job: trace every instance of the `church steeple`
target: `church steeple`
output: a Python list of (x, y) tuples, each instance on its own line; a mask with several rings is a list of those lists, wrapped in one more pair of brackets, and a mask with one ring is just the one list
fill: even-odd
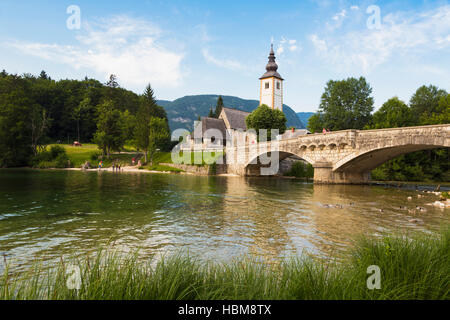
[(260, 79), (260, 104), (265, 104), (274, 109), (283, 110), (283, 79), (279, 73), (277, 72), (278, 68), (275, 55), (272, 44), (266, 67), (266, 71)]
[(276, 62), (275, 61), (276, 59), (275, 54), (273, 48), (273, 44), (271, 44), (271, 50), (268, 59), (269, 60), (266, 66), (266, 71), (260, 79), (268, 78), (271, 77), (275, 77), (280, 79), (283, 80), (283, 79), (279, 73), (276, 71), (278, 70), (278, 66)]

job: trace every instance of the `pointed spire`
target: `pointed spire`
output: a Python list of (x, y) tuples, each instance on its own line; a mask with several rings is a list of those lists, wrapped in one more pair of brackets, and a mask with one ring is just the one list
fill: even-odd
[(278, 67), (277, 63), (275, 61), (276, 59), (275, 54), (273, 48), (273, 42), (271, 45), (271, 50), (268, 59), (269, 60), (267, 65), (266, 66), (266, 71), (267, 71), (260, 79), (271, 77), (276, 77), (282, 80), (283, 80), (277, 71)]

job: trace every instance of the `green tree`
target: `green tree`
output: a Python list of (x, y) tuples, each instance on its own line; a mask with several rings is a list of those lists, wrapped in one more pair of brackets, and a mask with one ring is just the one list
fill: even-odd
[(168, 126), (168, 122), (166, 113), (164, 109), (156, 104), (156, 100), (154, 96), (154, 92), (149, 84), (146, 88), (141, 98), (140, 106), (136, 116), (135, 140), (135, 144), (137, 148), (144, 151), (145, 158), (145, 162), (147, 162), (147, 157), (150, 145), (150, 139), (149, 141), (151, 127), (150, 126), (150, 121), (152, 117), (159, 118), (166, 122), (167, 127)]
[(21, 77), (14, 75), (9, 75), (4, 77), (0, 77), (0, 167), (5, 167), (22, 166), (27, 165), (29, 160), (33, 155), (33, 151), (31, 141), (30, 119), (34, 107), (38, 107), (34, 101), (29, 97), (30, 89), (29, 82)]
[(330, 80), (327, 84), (321, 98), (321, 102), (319, 108), (319, 115), (312, 119), (314, 126), (313, 128), (316, 133), (319, 127), (335, 130), (356, 129), (361, 129), (370, 122), (374, 102), (371, 96), (372, 89), (363, 76), (358, 79), (352, 78), (338, 81)]
[(438, 105), (436, 109), (431, 115), (430, 117), (424, 118), (421, 122), (422, 125), (442, 124), (446, 124), (450, 123), (450, 94), (445, 95), (447, 96), (442, 96), (439, 101)]
[(213, 118), (215, 117), (215, 113), (214, 115), (213, 111), (211, 107), (210, 110), (208, 117)]
[(221, 113), (224, 106), (222, 96), (219, 96), (217, 102), (214, 115), (215, 118), (219, 118), (220, 114)]
[(395, 96), (384, 103), (380, 109), (374, 113), (372, 118), (371, 125), (368, 125), (367, 128), (374, 129), (388, 128), (392, 128), (410, 126), (414, 124), (413, 116), (410, 109), (404, 102), (400, 100)]
[(31, 112), (30, 124), (31, 132), (31, 145), (33, 152), (34, 156), (37, 156), (39, 152), (45, 151), (46, 134), (48, 130), (49, 126), (51, 122), (51, 119), (49, 119), (48, 112), (43, 108), (38, 105), (34, 105)]
[(88, 111), (91, 107), (90, 106), (91, 102), (89, 97), (85, 97), (78, 105), (73, 111), (72, 115), (73, 117), (76, 122), (77, 132), (77, 141), (80, 142), (80, 121), (82, 120), (84, 113)]
[(321, 112), (318, 112), (310, 117), (308, 120), (307, 129), (312, 133), (320, 133), (324, 127), (324, 123), (323, 116)]
[(101, 150), (103, 150), (103, 154), (109, 158), (112, 151), (120, 151), (124, 144), (125, 140), (125, 136), (123, 130), (123, 124), (121, 112), (115, 108), (111, 100), (106, 100), (103, 104), (99, 105), (98, 110), (98, 114), (97, 131), (94, 136), (94, 140)]
[(50, 78), (44, 70), (42, 70), (39, 77), (40, 79), (49, 80), (50, 80)]
[(259, 138), (259, 129), (267, 129), (268, 140), (272, 139), (271, 138), (271, 130), (275, 129), (279, 129), (279, 134), (283, 134), (286, 129), (286, 118), (283, 112), (277, 109), (270, 109), (267, 105), (263, 104), (253, 111), (246, 119), (246, 124), (248, 129), (254, 129), (257, 133)]
[(432, 116), (432, 114), (438, 111), (439, 102), (441, 98), (447, 96), (447, 92), (433, 85), (425, 86), (425, 85), (418, 88), (410, 100), (410, 107), (415, 118), (417, 125), (420, 125)]
[(157, 117), (151, 117), (150, 122), (149, 141), (148, 150), (150, 157), (150, 164), (153, 165), (153, 157), (157, 150), (163, 148), (164, 145), (170, 142), (170, 135), (168, 123), (165, 119)]

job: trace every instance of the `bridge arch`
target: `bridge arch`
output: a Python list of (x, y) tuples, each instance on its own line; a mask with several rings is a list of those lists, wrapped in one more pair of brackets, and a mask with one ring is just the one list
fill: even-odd
[(376, 148), (363, 150), (359, 150), (351, 154), (336, 162), (333, 167), (333, 171), (369, 172), (386, 162), (395, 158), (401, 155), (419, 151), (441, 148), (445, 148), (450, 146), (440, 145), (404, 144), (404, 145)]
[[(316, 162), (307, 156), (303, 154), (297, 154), (293, 152), (287, 151), (283, 151), (279, 150), (281, 151), (267, 151), (259, 153), (257, 156), (253, 156), (245, 165), (245, 171), (246, 175), (252, 175), (259, 176), (261, 171), (259, 170), (262, 168), (266, 168), (270, 167), (270, 164), (261, 164), (258, 160), (263, 156), (271, 157), (274, 152), (278, 153), (278, 160), (276, 163), (278, 169), (279, 162), (291, 156), (295, 156), (303, 160), (312, 165)], [(276, 172), (272, 174), (276, 174)]]

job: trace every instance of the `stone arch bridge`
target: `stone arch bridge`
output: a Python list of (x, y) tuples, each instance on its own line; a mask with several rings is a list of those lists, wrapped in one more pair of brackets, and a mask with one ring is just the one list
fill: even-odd
[(273, 157), (278, 162), (290, 156), (295, 155), (312, 164), (315, 169), (314, 178), (315, 183), (359, 184), (366, 183), (370, 180), (370, 171), (387, 161), (400, 155), (416, 151), (438, 148), (450, 147), (450, 124), (438, 125), (372, 130), (347, 130), (328, 133), (306, 135), (284, 140), (255, 143), (248, 142), (235, 146), (226, 147), (226, 160), (228, 172), (244, 176), (275, 174), (278, 170), (278, 164), (267, 163), (267, 158)]

